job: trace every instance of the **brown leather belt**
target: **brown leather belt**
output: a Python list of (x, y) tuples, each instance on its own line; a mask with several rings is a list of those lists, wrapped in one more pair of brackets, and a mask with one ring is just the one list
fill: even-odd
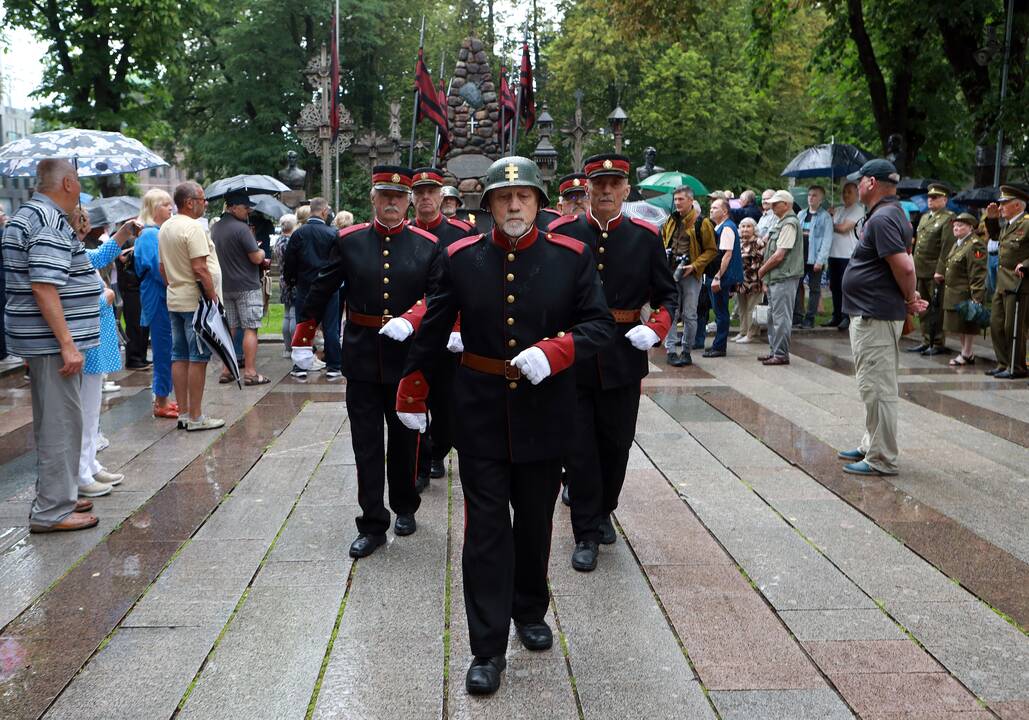
[(360, 326), (378, 329), (382, 327), (391, 320), (394, 316), (390, 314), (376, 315), (371, 315), (350, 311), (347, 314), (348, 321)]
[(519, 368), (510, 364), (510, 361), (506, 360), (486, 357), (464, 351), (461, 356), (461, 364), (479, 372), (503, 377), (508, 380), (518, 380), (522, 378), (522, 374)]
[(641, 316), (640, 310), (620, 309), (612, 309), (610, 311), (616, 323), (634, 323), (639, 321)]

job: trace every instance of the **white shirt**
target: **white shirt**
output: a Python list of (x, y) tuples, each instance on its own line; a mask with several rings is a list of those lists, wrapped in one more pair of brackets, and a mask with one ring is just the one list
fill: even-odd
[[(845, 233), (833, 232), (829, 256), (833, 258), (849, 259), (853, 253), (857, 242), (856, 227)], [(842, 205), (838, 206), (834, 209), (832, 220), (834, 225), (849, 222), (857, 223), (864, 217), (865, 211), (864, 206), (860, 203), (855, 203), (848, 208)]]

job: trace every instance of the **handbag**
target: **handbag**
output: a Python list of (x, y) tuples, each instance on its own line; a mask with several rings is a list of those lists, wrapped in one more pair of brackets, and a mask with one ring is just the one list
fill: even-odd
[(752, 311), (752, 322), (761, 327), (767, 327), (768, 325), (769, 305), (756, 305)]

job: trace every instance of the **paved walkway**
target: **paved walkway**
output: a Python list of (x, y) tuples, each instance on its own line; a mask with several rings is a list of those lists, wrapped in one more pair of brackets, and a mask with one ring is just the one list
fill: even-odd
[(343, 383), (294, 381), (274, 346), (261, 346), (261, 368), (274, 384), (244, 390), (208, 383), (209, 412), (228, 421), (224, 432), (187, 434), (149, 415), (148, 373), (122, 373), (122, 392), (106, 397), (103, 427), (112, 444), (100, 460), (128, 477), (111, 496), (96, 500), (99, 528), (57, 537), (26, 533), (34, 461), (28, 388), (17, 374), (0, 380), (0, 718), (348, 718), (518, 718), (791, 720), (853, 718), (885, 720), (1029, 719), (1029, 596), (1028, 387), (983, 377), (980, 366), (953, 372), (944, 360), (905, 355), (901, 407), (902, 475), (866, 480), (842, 474), (834, 451), (857, 443), (862, 424), (848, 343), (838, 332), (822, 331), (797, 336), (792, 365), (768, 369), (752, 360), (763, 347), (731, 345), (730, 356), (675, 371), (655, 352), (617, 521), (618, 543), (604, 547), (596, 573), (575, 573), (568, 564), (573, 545), (567, 509), (557, 505), (551, 561), (551, 623), (560, 641), (547, 653), (528, 653), (513, 636), (502, 689), (489, 700), (467, 696), (462, 683), (470, 657), (461, 586), (463, 500), (456, 454), (446, 477), (424, 493), (418, 531), (355, 563), (345, 552), (355, 533), (356, 479)]

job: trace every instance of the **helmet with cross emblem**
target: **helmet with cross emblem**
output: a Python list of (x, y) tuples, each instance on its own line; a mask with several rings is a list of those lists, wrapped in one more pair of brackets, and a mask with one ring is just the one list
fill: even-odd
[(541, 208), (550, 204), (545, 184), (541, 176), (538, 166), (530, 159), (518, 156), (509, 156), (495, 161), (488, 169), (486, 175), (486, 185), (480, 201), (480, 208), (488, 211), (488, 195), (493, 190), (502, 188), (519, 186), (532, 187), (539, 191)]

